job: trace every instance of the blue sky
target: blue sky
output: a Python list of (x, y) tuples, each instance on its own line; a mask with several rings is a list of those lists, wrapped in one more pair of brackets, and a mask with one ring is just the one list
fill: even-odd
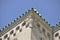
[(49, 25), (50, 23), (52, 27), (53, 26), (59, 22), (60, 20), (60, 0), (0, 0), (0, 29), (7, 25), (7, 24), (11, 22), (15, 19), (20, 15), (21, 15), (26, 11), (31, 8), (36, 8), (38, 12), (42, 15), (43, 19), (44, 17), (47, 22), (48, 20)]

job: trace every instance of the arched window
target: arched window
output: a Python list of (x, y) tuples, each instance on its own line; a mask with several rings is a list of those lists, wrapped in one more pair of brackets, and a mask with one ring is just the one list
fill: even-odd
[(13, 34), (14, 30), (13, 30), (9, 33), (12, 34)]
[(25, 20), (22, 24), (23, 27), (26, 23), (26, 22)]
[(45, 29), (44, 28), (42, 29), (44, 36), (45, 34)]
[(5, 40), (8, 36), (8, 34), (7, 34), (4, 36)]
[(56, 33), (55, 36), (56, 37), (60, 34), (58, 33)]
[(16, 33), (14, 33), (13, 36), (16, 36)]
[(19, 26), (15, 29), (18, 30), (19, 30), (20, 26)]
[(19, 31), (21, 32), (22, 31), (22, 27)]

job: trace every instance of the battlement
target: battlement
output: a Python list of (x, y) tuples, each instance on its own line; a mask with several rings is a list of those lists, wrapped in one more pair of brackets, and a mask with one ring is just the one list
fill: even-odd
[[(9, 24), (2, 29), (0, 31), (0, 37), (4, 35), (6, 33), (12, 29), (16, 26), (27, 18), (29, 18), (27, 17), (31, 15), (29, 14), (34, 14), (39, 15), (37, 17), (39, 18), (40, 17), (44, 24), (45, 25), (46, 24), (49, 28), (53, 29), (52, 28), (48, 22), (44, 19), (43, 20), (41, 13), (40, 15), (38, 11), (35, 10), (37, 9), (32, 8), (23, 14), (22, 15), (22, 16), (17, 17), (14, 21)], [(59, 24), (55, 25), (57, 26), (60, 26), (60, 21)], [(56, 27), (52, 30), (56, 30), (57, 27)], [(59, 27), (58, 29), (60, 29)]]
[(35, 12), (38, 16), (42, 18), (43, 21), (45, 21), (50, 27), (50, 23), (49, 25), (47, 21), (44, 20), (46, 19), (43, 19), (41, 15), (42, 14), (37, 13), (39, 12), (35, 10), (37, 9), (31, 8), (32, 9), (28, 10), (28, 12), (24, 12), (26, 13), (21, 15), (23, 16), (20, 16), (17, 18), (12, 22), (6, 26), (2, 29), (0, 31), (0, 37), (7, 32), (13, 28), (25, 19), (27, 18), (27, 15), (28, 17), (31, 13), (30, 12)]

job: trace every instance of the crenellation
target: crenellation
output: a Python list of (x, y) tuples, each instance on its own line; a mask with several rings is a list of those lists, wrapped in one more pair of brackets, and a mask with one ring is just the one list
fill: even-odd
[(40, 16), (38, 12), (37, 15), (39, 15)]
[(39, 16), (42, 16), (40, 13)]
[(31, 10), (38, 11), (34, 8), (31, 8)]
[(30, 12), (32, 10), (30, 9), (27, 11)]
[(7, 28), (7, 26), (4, 27)]
[(60, 25), (60, 22), (59, 23)]
[(55, 25), (58, 26), (58, 24)]
[(45, 19), (42, 20), (47, 21)]
[(5, 28), (2, 28), (3, 31)]
[(27, 14), (27, 11), (24, 13)]
[[(57, 33), (59, 33), (60, 34), (60, 21), (57, 25), (56, 23), (56, 26), (52, 27), (50, 25), (48, 22), (47, 20), (46, 22), (46, 20), (42, 18), (41, 14), (39, 14), (38, 10), (37, 12), (35, 8), (31, 8), (31, 9), (25, 12), (25, 14), (22, 14), (22, 16), (17, 17), (15, 20), (6, 26), (4, 27), (6, 28), (2, 28), (0, 31), (0, 40), (42, 40), (43, 39), (44, 40), (60, 40), (60, 36), (59, 34), (58, 37), (59, 39), (56, 38), (55, 35)], [(5, 36), (6, 39), (4, 39)], [(40, 38), (42, 37), (42, 39)], [(7, 35), (6, 36), (6, 34), (7, 34)], [(11, 34), (12, 34), (12, 35), (11, 36)]]
[(8, 24), (9, 27), (11, 24)]
[(25, 14), (22, 14), (23, 17)]
[(39, 17), (42, 18), (42, 16)]
[(48, 21), (45, 22), (48, 24)]
[(21, 18), (21, 16), (18, 17)]
[(13, 21), (16, 22), (16, 20)]
[(49, 26), (51, 25), (49, 24), (48, 24)]
[(49, 25), (48, 21), (45, 22), (50, 26), (50, 23)]
[[(18, 24), (24, 20), (27, 16), (27, 13), (26, 16), (21, 16), (23, 17), (19, 16), (20, 17), (19, 20), (14, 20), (14, 22), (11, 22), (11, 27), (9, 23), (8, 26), (4, 26), (6, 27), (2, 29), (4, 30), (1, 31), (2, 34), (0, 36), (1, 36), (13, 28)], [(19, 21), (20, 21), (20, 22), (19, 23)]]
[(16, 20), (20, 19), (18, 18), (17, 16)]

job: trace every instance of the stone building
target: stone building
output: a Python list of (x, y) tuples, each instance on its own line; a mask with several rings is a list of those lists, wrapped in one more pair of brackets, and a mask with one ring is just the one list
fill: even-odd
[(37, 9), (31, 8), (31, 10), (27, 10), (29, 11), (24, 13), (26, 14), (21, 14), (23, 15), (18, 17), (18, 18), (15, 19), (17, 20), (13, 20), (15, 21), (10, 23), (11, 24), (7, 24), (9, 25), (4, 27), (6, 28), (1, 29), (0, 32), (0, 40), (60, 40), (60, 23), (58, 24), (57, 25), (57, 26), (53, 28), (54, 27), (49, 26), (51, 25), (47, 23), (49, 22), (45, 21), (46, 20), (42, 18), (41, 14), (40, 14), (35, 10)]

